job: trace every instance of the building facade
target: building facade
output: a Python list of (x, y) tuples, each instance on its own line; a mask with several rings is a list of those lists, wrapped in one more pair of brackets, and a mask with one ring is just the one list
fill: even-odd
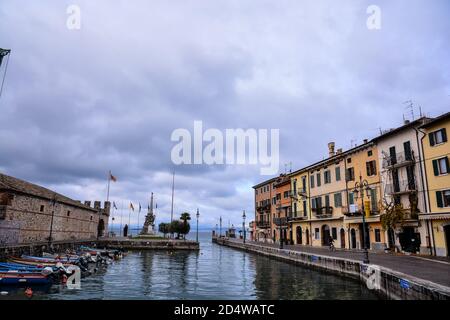
[(427, 187), (424, 193), (425, 201), (428, 207), (427, 212), (419, 212), (421, 242), (424, 244), (421, 248), (421, 253), (442, 256), (450, 256), (450, 167), (449, 163), (450, 153), (450, 143), (447, 137), (448, 132), (450, 132), (450, 113), (447, 113), (442, 116), (428, 122), (423, 125), (419, 128), (421, 135), (419, 141), (423, 151), (423, 170), (426, 181)]
[(387, 241), (387, 247), (400, 251), (414, 253), (418, 253), (422, 251), (425, 244), (421, 240), (419, 229), (420, 226), (418, 217), (420, 213), (426, 212), (424, 196), (425, 185), (421, 170), (422, 158), (419, 145), (418, 129), (428, 118), (422, 118), (412, 122), (407, 122), (402, 126), (387, 132), (374, 139), (378, 147), (378, 155), (381, 165), (381, 175), (383, 198), (383, 205), (385, 213), (396, 214), (398, 223), (388, 226), (386, 231)]
[(263, 228), (265, 236), (264, 241), (279, 242), (281, 237), (286, 243), (298, 245), (321, 246), (328, 246), (331, 240), (336, 248), (349, 249), (363, 249), (365, 244), (369, 250), (391, 250), (397, 252), (417, 253), (444, 256), (450, 256), (450, 144), (447, 139), (447, 133), (450, 129), (450, 112), (434, 119), (423, 117), (414, 121), (405, 121), (402, 126), (383, 132), (371, 141), (365, 140), (362, 144), (344, 152), (339, 148), (335, 153), (335, 145), (332, 141), (328, 146), (328, 158), (293, 172), (266, 181), (254, 187), (255, 191), (257, 218), (256, 226)]
[(110, 202), (105, 202), (102, 209), (100, 201), (95, 201), (91, 208), (91, 202), (87, 201), (83, 204), (47, 189), (0, 173), (0, 245), (11, 245), (27, 243), (94, 239), (106, 235), (108, 228), (108, 221), (110, 213)]

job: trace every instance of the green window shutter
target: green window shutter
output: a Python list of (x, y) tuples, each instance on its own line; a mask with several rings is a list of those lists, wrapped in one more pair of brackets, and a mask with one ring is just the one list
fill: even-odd
[(438, 160), (434, 160), (432, 161), (433, 165), (434, 175), (437, 176), (439, 175)]
[(349, 204), (354, 204), (354, 195), (351, 191), (351, 193), (349, 193)]
[(336, 181), (340, 181), (341, 179), (340, 171), (340, 167), (336, 167), (335, 169)]
[(445, 157), (446, 169), (446, 173), (450, 173), (449, 160), (449, 158), (447, 157)]
[(329, 207), (330, 205), (330, 200), (329, 195), (326, 195), (325, 198), (325, 207)]
[(429, 133), (429, 138), (430, 146), (434, 146), (435, 144), (434, 133), (432, 132), (433, 133)]
[(442, 131), (443, 142), (447, 142), (446, 128), (443, 128)]
[(377, 190), (375, 189), (371, 189), (371, 201), (372, 211), (378, 211), (377, 204)]
[(442, 191), (436, 191), (436, 195), (437, 205), (439, 208), (443, 208), (443, 202), (442, 195)]

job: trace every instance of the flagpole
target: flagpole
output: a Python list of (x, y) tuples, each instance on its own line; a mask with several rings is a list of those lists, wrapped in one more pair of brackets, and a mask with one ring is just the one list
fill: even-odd
[(109, 201), (110, 187), (111, 174), (111, 170), (109, 170), (108, 178), (107, 191), (107, 201)]
[(173, 221), (173, 217), (174, 201), (174, 184), (175, 176), (175, 172), (173, 172), (172, 190), (172, 194), (171, 207), (171, 222)]
[(174, 201), (174, 185), (175, 175), (175, 171), (173, 171), (173, 175), (172, 188), (172, 192), (171, 209), (171, 224), (173, 221), (173, 217)]
[(137, 234), (139, 233), (140, 227), (140, 216), (141, 208), (141, 204), (139, 203), (138, 219), (137, 230)]
[(113, 232), (114, 228), (114, 211), (115, 213), (114, 204), (112, 210), (113, 211), (112, 216), (112, 221), (110, 233)]
[(130, 201), (129, 214), (129, 220), (128, 227), (130, 231), (130, 235), (132, 235), (131, 220), (131, 203)]
[(123, 236), (123, 211), (124, 205), (122, 200), (121, 213), (121, 217), (120, 222), (121, 220), (120, 227), (120, 235)]

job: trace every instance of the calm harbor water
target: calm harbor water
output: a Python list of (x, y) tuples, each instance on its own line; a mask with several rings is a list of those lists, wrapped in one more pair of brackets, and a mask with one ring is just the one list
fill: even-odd
[[(82, 290), (69, 290), (61, 286), (55, 286), (39, 290), (35, 289), (33, 299), (178, 299), (182, 300), (191, 299), (349, 299), (378, 299), (375, 295), (357, 281), (351, 280), (278, 261), (254, 254), (243, 252), (211, 243), (210, 233), (200, 234), (201, 248), (200, 252), (175, 252), (171, 253), (163, 251), (131, 252), (122, 260), (111, 264), (108, 268), (82, 280)], [(0, 296), (0, 299), (26, 299), (22, 289), (16, 291), (1, 287), (0, 291), (7, 290), (9, 295)]]

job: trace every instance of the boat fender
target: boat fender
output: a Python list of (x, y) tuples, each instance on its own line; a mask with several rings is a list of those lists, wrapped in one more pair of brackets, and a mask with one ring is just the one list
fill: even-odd
[(9, 294), (7, 291), (2, 291), (1, 290), (0, 295), (5, 296)]
[(33, 296), (33, 292), (31, 288), (28, 287), (25, 291), (25, 295), (29, 298), (31, 298)]
[(53, 269), (50, 267), (45, 267), (42, 271), (41, 273), (44, 275), (49, 275), (53, 273)]

